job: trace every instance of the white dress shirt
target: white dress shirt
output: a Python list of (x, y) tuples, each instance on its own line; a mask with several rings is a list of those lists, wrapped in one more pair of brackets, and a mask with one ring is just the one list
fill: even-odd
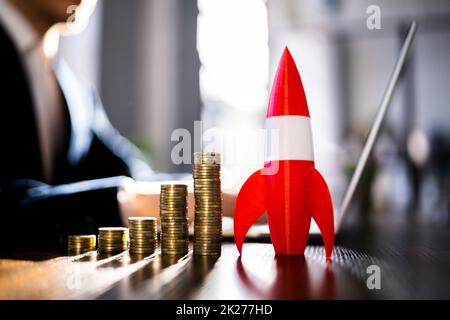
[(11, 38), (19, 53), (29, 82), (37, 124), (43, 168), (44, 178), (49, 184), (52, 180), (52, 177), (56, 152), (61, 147), (64, 127), (64, 117), (61, 93), (58, 86), (53, 69), (53, 62), (44, 55), (43, 46), (43, 41), (24, 17), (6, 0), (0, 0), (0, 23)]

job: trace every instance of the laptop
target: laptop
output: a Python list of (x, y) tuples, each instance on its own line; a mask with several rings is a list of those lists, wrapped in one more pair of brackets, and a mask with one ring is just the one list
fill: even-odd
[[(343, 222), (347, 214), (359, 182), (379, 132), (382, 123), (392, 98), (407, 56), (416, 33), (417, 23), (412, 21), (396, 62), (379, 106), (373, 123), (347, 188), (341, 201), (340, 206), (334, 208), (335, 218), (335, 230), (336, 236), (339, 232)], [(266, 223), (261, 225), (255, 225), (251, 227), (247, 235), (246, 239), (261, 239), (270, 237), (269, 227)], [(232, 218), (224, 218), (223, 225), (223, 237), (233, 237), (233, 222)], [(314, 220), (311, 220), (310, 235), (313, 239), (320, 236), (320, 231)]]

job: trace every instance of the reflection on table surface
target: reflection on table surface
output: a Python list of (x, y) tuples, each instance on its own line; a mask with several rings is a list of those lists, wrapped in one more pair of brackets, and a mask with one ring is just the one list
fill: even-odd
[[(434, 228), (405, 224), (368, 227), (363, 225), (339, 235), (331, 263), (325, 262), (322, 245), (309, 245), (303, 256), (275, 256), (271, 243), (245, 243), (241, 258), (233, 242), (223, 242), (221, 258), (194, 256), (191, 251), (185, 256), (164, 256), (159, 252), (147, 257), (131, 255), (127, 252), (110, 256), (100, 255), (94, 252), (72, 257), (65, 256), (39, 261), (0, 259), (0, 299), (342, 299), (349, 298), (362, 299), (441, 298), (450, 297), (449, 280), (450, 256), (447, 246), (450, 234), (446, 228)], [(381, 290), (370, 290), (367, 286), (368, 275), (367, 266), (377, 265), (381, 271)]]
[[(127, 252), (110, 256), (103, 256), (94, 252), (72, 257), (63, 257), (37, 262), (22, 260), (0, 260), (0, 299), (74, 299), (93, 298), (108, 299), (112, 298), (125, 299), (197, 298), (202, 299), (238, 299), (242, 298), (259, 299), (298, 299), (309, 298), (330, 299), (338, 297), (351, 297), (356, 294), (367, 296), (364, 279), (360, 278), (362, 271), (355, 270), (373, 262), (370, 257), (337, 247), (335, 253), (335, 263), (327, 264), (324, 259), (321, 245), (308, 247), (304, 256), (275, 256), (271, 244), (246, 243), (243, 258), (239, 256), (233, 243), (224, 243), (221, 258), (196, 256), (191, 253), (183, 257), (162, 255), (158, 252), (151, 256), (145, 257), (131, 255)], [(346, 265), (346, 261), (358, 260), (359, 264)]]

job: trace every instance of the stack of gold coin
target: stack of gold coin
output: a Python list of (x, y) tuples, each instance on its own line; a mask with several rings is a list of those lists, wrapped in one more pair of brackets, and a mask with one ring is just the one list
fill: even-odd
[(94, 235), (72, 235), (68, 237), (68, 250), (70, 254), (72, 254), (76, 255), (84, 253), (95, 250), (96, 248), (96, 236)]
[(160, 202), (161, 235), (161, 248), (162, 254), (175, 255), (185, 255), (188, 251), (189, 236), (188, 229), (187, 206), (187, 186), (182, 184), (169, 184), (165, 185), (161, 185)]
[(152, 217), (130, 217), (128, 220), (129, 231), (130, 247), (130, 252), (134, 254), (145, 254), (149, 255), (154, 253), (157, 245), (157, 222), (156, 218)]
[(194, 185), (195, 207), (194, 244), (194, 254), (199, 255), (220, 256), (221, 252), (222, 224), (222, 203), (220, 173), (220, 153), (208, 152), (206, 153), (194, 153), (194, 162), (193, 171)]
[(98, 243), (98, 248), (100, 252), (105, 253), (114, 253), (127, 250), (128, 248), (128, 229), (121, 227), (105, 227), (99, 228)]

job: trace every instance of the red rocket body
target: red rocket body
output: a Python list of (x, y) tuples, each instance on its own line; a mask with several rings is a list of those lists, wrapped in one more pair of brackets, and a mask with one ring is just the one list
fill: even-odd
[(330, 260), (334, 244), (334, 225), (333, 208), (330, 194), (327, 184), (319, 172), (315, 169), (310, 117), (305, 94), (298, 70), (289, 50), (285, 48), (278, 67), (271, 92), (266, 119), (266, 155), (264, 167), (251, 175), (242, 187), (237, 197), (234, 215), (234, 231), (237, 248), (241, 254), (244, 239), (250, 226), (266, 211), (272, 243), (276, 254), (289, 255), (303, 254), (308, 240), (311, 218), (315, 220), (320, 230), (324, 242), (327, 260)]

